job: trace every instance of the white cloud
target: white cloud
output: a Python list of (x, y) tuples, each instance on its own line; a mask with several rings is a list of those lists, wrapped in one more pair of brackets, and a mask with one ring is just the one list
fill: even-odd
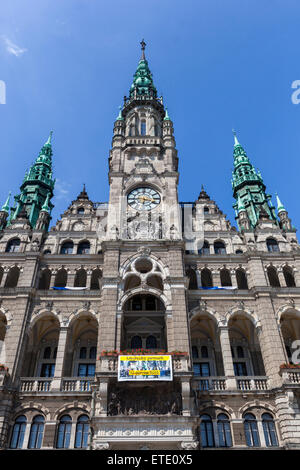
[(11, 41), (8, 37), (4, 36), (2, 36), (2, 38), (5, 44), (7, 52), (17, 57), (21, 56), (21, 55), (27, 51), (27, 49), (26, 48), (22, 48), (16, 44)]
[(57, 178), (55, 183), (54, 194), (55, 198), (58, 200), (65, 200), (69, 198), (71, 184), (68, 183), (64, 181), (62, 181)]

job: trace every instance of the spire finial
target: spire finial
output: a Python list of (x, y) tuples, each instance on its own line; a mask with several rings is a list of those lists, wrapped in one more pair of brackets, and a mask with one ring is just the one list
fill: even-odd
[(9, 203), (11, 195), (11, 191), (9, 191), (9, 194), (7, 199), (4, 205), (3, 205), (1, 210), (6, 212), (9, 213)]
[(118, 121), (119, 120), (124, 120), (124, 119), (122, 115), (122, 106), (119, 106), (119, 113), (116, 120)]
[(168, 114), (168, 110), (166, 106), (165, 110), (165, 114), (164, 121), (169, 120), (170, 120), (170, 118)]
[(53, 135), (53, 131), (51, 129), (47, 142), (46, 141), (45, 145), (51, 145), (52, 135)]
[(48, 191), (47, 196), (43, 205), (41, 209), (41, 211), (44, 211), (50, 213), (49, 203), (50, 195), (50, 191), (49, 193)]
[(145, 54), (144, 50), (145, 52), (146, 43), (145, 43), (143, 38), (141, 42), (140, 42), (142, 53), (141, 60), (145, 60)]
[(235, 147), (236, 145), (240, 145), (236, 135), (236, 133), (235, 129), (232, 129), (232, 130), (234, 137), (234, 143)]
[(277, 209), (277, 211), (278, 213), (283, 211), (286, 212), (286, 210), (283, 205), (278, 196), (277, 191), (276, 193)]

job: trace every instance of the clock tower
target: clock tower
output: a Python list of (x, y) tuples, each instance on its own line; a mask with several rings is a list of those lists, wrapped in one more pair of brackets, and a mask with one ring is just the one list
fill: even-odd
[(107, 233), (107, 239), (113, 240), (117, 238), (142, 240), (175, 238), (181, 239), (177, 190), (178, 178), (178, 160), (173, 133), (173, 125), (164, 106), (162, 97), (158, 98), (157, 93), (145, 55), (145, 42), (141, 41), (142, 53), (130, 90), (128, 98), (124, 96), (124, 103), (115, 122), (113, 140), (109, 160), (109, 172), (110, 194)]
[[(101, 308), (98, 341), (99, 360), (97, 373), (98, 391), (95, 409), (94, 427), (96, 431), (94, 442), (96, 446), (105, 446), (104, 434), (107, 425), (111, 431), (112, 421), (117, 425), (114, 410), (121, 407), (126, 415), (136, 408), (143, 416), (143, 428), (145, 432), (153, 426), (146, 415), (161, 415), (163, 407), (168, 406), (166, 413), (171, 413), (174, 419), (181, 417), (188, 441), (192, 441), (190, 376), (189, 333), (186, 300), (186, 279), (183, 259), (185, 247), (181, 227), (181, 211), (178, 201), (178, 160), (173, 133), (173, 125), (162, 98), (158, 96), (145, 55), (145, 44), (142, 40), (141, 45), (142, 52), (128, 97), (124, 97), (124, 103), (115, 122), (109, 161), (109, 178), (110, 190), (105, 237), (101, 244), (104, 261), (102, 283)], [(180, 350), (184, 359), (176, 361), (178, 370), (174, 371), (171, 383), (154, 381), (118, 382), (116, 374), (118, 368), (116, 359), (108, 356), (113, 351), (135, 351), (141, 348), (154, 352), (163, 351), (166, 355)], [(138, 431), (136, 422), (127, 423), (121, 415), (118, 426), (127, 427), (126, 432), (135, 435)], [(162, 396), (168, 397), (165, 401), (161, 401)]]

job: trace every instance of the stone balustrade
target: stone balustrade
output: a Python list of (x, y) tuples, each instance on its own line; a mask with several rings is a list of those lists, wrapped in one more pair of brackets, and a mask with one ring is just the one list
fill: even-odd
[(280, 370), (280, 374), (282, 378), (283, 382), (283, 384), (291, 385), (295, 385), (299, 384), (300, 386), (300, 369), (292, 368), (286, 368)]
[(232, 378), (222, 377), (218, 376), (214, 377), (213, 376), (207, 377), (194, 377), (192, 382), (194, 391), (205, 392), (220, 392), (228, 390), (252, 391), (267, 390), (269, 389), (268, 382), (268, 378), (263, 376), (245, 376), (235, 377), (233, 381)]

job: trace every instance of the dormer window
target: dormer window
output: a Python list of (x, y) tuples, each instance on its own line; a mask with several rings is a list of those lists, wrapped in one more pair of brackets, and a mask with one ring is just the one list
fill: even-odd
[(83, 215), (84, 213), (84, 209), (85, 208), (81, 207), (77, 209), (77, 214), (79, 215)]

